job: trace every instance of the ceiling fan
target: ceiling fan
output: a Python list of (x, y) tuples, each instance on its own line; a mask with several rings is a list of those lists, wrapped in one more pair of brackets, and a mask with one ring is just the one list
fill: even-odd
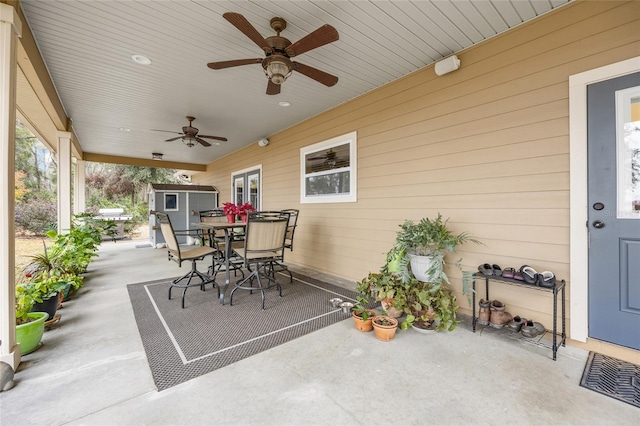
[(248, 37), (263, 50), (266, 56), (262, 58), (233, 60), (207, 63), (208, 67), (215, 70), (238, 66), (261, 63), (268, 80), (266, 95), (275, 95), (280, 93), (282, 83), (290, 76), (293, 71), (297, 71), (310, 78), (330, 87), (339, 82), (337, 77), (315, 68), (291, 60), (291, 58), (337, 40), (339, 36), (337, 30), (330, 25), (326, 24), (294, 43), (279, 35), (286, 27), (286, 22), (283, 18), (275, 17), (270, 20), (270, 25), (277, 35), (264, 38), (248, 21), (243, 15), (231, 12), (223, 13), (223, 17)]
[(342, 167), (349, 162), (346, 160), (342, 160), (337, 158), (337, 153), (332, 149), (328, 149), (324, 155), (306, 158), (311, 161), (324, 160), (320, 166), (316, 165), (313, 167), (322, 167), (322, 165), (326, 166), (330, 169), (336, 168), (336, 166)]
[(175, 137), (165, 140), (165, 142), (171, 142), (180, 139), (189, 147), (193, 147), (198, 143), (208, 148), (212, 144), (201, 138), (206, 138), (221, 141), (227, 141), (227, 138), (222, 137), (218, 136), (202, 135), (198, 135), (199, 130), (191, 125), (195, 118), (196, 117), (187, 116), (187, 120), (189, 121), (189, 126), (182, 126), (182, 133), (164, 130), (151, 129), (154, 131), (159, 131), (164, 132), (175, 133), (180, 136)]

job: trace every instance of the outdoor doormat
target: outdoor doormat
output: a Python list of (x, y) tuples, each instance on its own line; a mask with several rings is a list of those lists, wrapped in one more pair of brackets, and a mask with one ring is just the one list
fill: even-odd
[(586, 388), (619, 400), (640, 408), (640, 366), (600, 354), (592, 352), (590, 352), (583, 374), (580, 385)]
[(293, 283), (289, 283), (289, 276), (283, 274), (277, 278), (282, 287), (282, 298), (275, 287), (265, 291), (265, 310), (261, 310), (261, 296), (259, 291), (252, 294), (248, 291), (239, 289), (234, 294), (232, 307), (228, 301), (233, 284), (227, 290), (224, 305), (220, 305), (217, 290), (208, 283), (204, 292), (198, 286), (187, 289), (184, 309), (181, 308), (182, 289), (173, 288), (172, 300), (168, 300), (168, 290), (172, 279), (167, 279), (128, 285), (129, 294), (137, 324), (156, 386), (160, 391), (243, 359), (350, 317), (351, 313), (343, 313), (340, 307), (334, 308), (330, 302), (331, 298), (340, 298), (346, 301), (355, 302), (356, 292), (294, 273)]

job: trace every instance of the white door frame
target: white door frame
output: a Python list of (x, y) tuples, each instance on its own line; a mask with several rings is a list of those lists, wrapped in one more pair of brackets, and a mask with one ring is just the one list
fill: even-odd
[(570, 299), (570, 335), (571, 339), (582, 342), (586, 342), (588, 335), (588, 234), (587, 222), (588, 218), (587, 151), (587, 86), (591, 84), (640, 71), (640, 56), (630, 59), (573, 75), (569, 77), (569, 109), (570, 131), (570, 276), (571, 283), (569, 289)]
[(263, 209), (262, 198), (263, 188), (262, 184), (263, 178), (262, 164), (258, 164), (258, 165), (250, 167), (245, 168), (240, 170), (233, 171), (230, 176), (230, 192), (231, 196), (230, 201), (235, 201), (234, 185), (234, 181), (233, 177), (236, 175), (245, 173), (256, 170), (259, 170), (259, 188), (260, 186), (259, 200), (260, 208)]

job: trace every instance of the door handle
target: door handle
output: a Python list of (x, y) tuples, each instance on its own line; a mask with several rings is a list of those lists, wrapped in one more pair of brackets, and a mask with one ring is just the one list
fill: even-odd
[(594, 228), (600, 229), (605, 227), (605, 226), (604, 222), (600, 221), (601, 220), (597, 220), (592, 223), (592, 224)]

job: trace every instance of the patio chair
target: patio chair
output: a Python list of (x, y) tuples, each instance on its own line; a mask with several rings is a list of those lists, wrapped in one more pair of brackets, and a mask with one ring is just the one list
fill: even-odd
[[(217, 231), (213, 229), (202, 228), (200, 231), (200, 236), (203, 246), (208, 245), (216, 250), (213, 256), (212, 264), (209, 268), (210, 274), (215, 281), (217, 274), (225, 264), (225, 260), (227, 251), (225, 243), (224, 231)], [(215, 210), (200, 211), (199, 215), (201, 223), (227, 223), (227, 218), (222, 210), (215, 209)], [(229, 264), (230, 268), (234, 270), (234, 276), (240, 271), (244, 279), (244, 273), (241, 268), (242, 262), (231, 258)], [(232, 248), (241, 248), (244, 235), (238, 236), (234, 233), (232, 243), (231, 241)]]
[[(282, 288), (276, 280), (271, 267), (274, 263), (283, 260), (285, 245), (285, 239), (288, 221), (288, 215), (280, 212), (255, 212), (248, 215), (244, 246), (239, 254), (243, 261), (245, 266), (251, 273), (245, 278), (237, 282), (230, 294), (230, 305), (233, 305), (233, 296), (236, 290), (241, 289), (250, 291), (259, 290), (261, 294), (262, 308), (264, 310), (265, 297), (264, 290), (275, 286), (279, 292), (279, 296), (282, 297)], [(257, 287), (253, 286), (254, 281), (257, 281)], [(262, 281), (266, 280), (265, 286)]]
[[(182, 262), (191, 261), (192, 265), (191, 270), (181, 277), (173, 280), (168, 291), (168, 297), (170, 301), (173, 287), (183, 288), (181, 307), (184, 308), (185, 295), (188, 288), (198, 286), (204, 291), (205, 284), (212, 283), (217, 288), (213, 278), (197, 270), (196, 261), (202, 260), (207, 256), (215, 254), (216, 249), (208, 246), (199, 246), (187, 250), (181, 249), (176, 236), (195, 236), (192, 231), (175, 231), (167, 214), (159, 212), (152, 212), (156, 217), (161, 229), (162, 234), (168, 249), (168, 259), (176, 262), (181, 268)], [(191, 283), (194, 277), (200, 278), (200, 282)], [(218, 287), (218, 296), (220, 291)], [(186, 283), (182, 282), (186, 279)]]
[[(298, 209), (285, 209), (280, 212), (289, 214), (288, 224), (287, 229), (285, 240), (285, 247), (291, 251), (293, 250), (293, 240), (297, 223), (299, 211)], [(293, 283), (293, 278), (292, 274), (284, 263), (280, 262), (274, 262), (271, 266), (274, 273), (278, 271), (286, 272), (290, 277), (290, 282)]]

